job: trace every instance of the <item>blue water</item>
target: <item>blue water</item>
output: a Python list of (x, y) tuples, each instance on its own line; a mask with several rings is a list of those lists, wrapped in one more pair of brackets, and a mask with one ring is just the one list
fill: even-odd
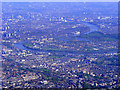
[(23, 43), (21, 42), (17, 43), (13, 46), (20, 48), (21, 49), (26, 49), (23, 45)]
[[(90, 29), (91, 30), (84, 34), (88, 34), (95, 31), (98, 31), (98, 27), (97, 27), (94, 25), (87, 23), (82, 23), (86, 25), (90, 28)], [(20, 49), (32, 51), (34, 51), (23, 46), (23, 43), (25, 42), (18, 42), (20, 43), (16, 43), (14, 46)], [(64, 41), (68, 41), (70, 38), (66, 36), (67, 37), (59, 37), (59, 39)], [(88, 39), (84, 39), (77, 37), (76, 36), (75, 40), (84, 41), (90, 41)]]
[(95, 31), (98, 31), (99, 28), (97, 26), (87, 23), (82, 23), (86, 25), (90, 28), (90, 31), (89, 31), (84, 34), (88, 34)]
[(25, 42), (18, 42), (20, 43), (15, 43), (14, 46), (20, 49), (31, 51), (34, 51), (23, 46), (23, 43)]
[[(87, 23), (82, 22), (85, 25), (88, 26), (90, 28), (90, 31), (86, 32), (85, 34), (88, 34), (95, 31), (98, 31), (100, 29), (94, 25)], [(91, 41), (87, 39), (83, 39), (84, 38), (76, 37), (76, 36), (78, 36), (78, 35), (73, 35), (74, 40), (78, 40), (78, 41)], [(61, 37), (58, 37), (60, 41), (61, 40), (61, 41), (69, 41), (71, 38), (67, 36), (65, 36), (63, 37), (62, 35)], [(75, 38), (74, 37), (75, 37)]]

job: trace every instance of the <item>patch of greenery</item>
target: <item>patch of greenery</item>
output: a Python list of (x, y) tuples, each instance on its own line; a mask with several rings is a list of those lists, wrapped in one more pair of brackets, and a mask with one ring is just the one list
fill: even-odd
[(79, 36), (78, 37), (87, 39), (97, 41), (113, 41), (118, 39), (118, 35), (116, 34), (105, 34), (99, 31), (96, 31), (92, 32), (88, 34), (83, 34)]
[(24, 43), (23, 45), (27, 47), (32, 47), (34, 46), (30, 43)]

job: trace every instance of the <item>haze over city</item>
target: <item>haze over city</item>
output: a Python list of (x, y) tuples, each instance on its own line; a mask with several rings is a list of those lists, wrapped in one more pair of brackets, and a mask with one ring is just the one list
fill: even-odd
[[(97, 0), (88, 0), (90, 1), (85, 3), (83, 2), (78, 2), (78, 0), (69, 0), (72, 2), (57, 2), (61, 0), (45, 2), (38, 2), (38, 0), (30, 2), (30, 0), (23, 1), (21, 0), (16, 0), (17, 2), (10, 0), (5, 0), (2, 3), (2, 25), (0, 34), (3, 38), (0, 38), (2, 49), (1, 56), (2, 60), (0, 63), (0, 77), (1, 79), (0, 88), (14, 89), (15, 88), (60, 88), (78, 88), (82, 89), (91, 88), (97, 88), (114, 89), (120, 88), (118, 67), (119, 69), (118, 56), (118, 2), (112, 2), (114, 1), (108, 3), (109, 0), (104, 1), (106, 2), (94, 2)], [(43, 1), (47, 1), (49, 0), (45, 0)]]
[(2, 2), (119, 2), (119, 0), (2, 0)]

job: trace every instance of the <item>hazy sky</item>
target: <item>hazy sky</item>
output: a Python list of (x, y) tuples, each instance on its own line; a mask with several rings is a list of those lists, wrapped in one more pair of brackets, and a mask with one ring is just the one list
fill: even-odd
[(120, 0), (0, 0), (0, 1), (5, 2), (116, 2), (120, 1)]

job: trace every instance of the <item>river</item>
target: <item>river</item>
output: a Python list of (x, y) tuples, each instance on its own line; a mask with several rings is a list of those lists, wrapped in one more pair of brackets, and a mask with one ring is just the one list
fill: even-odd
[[(98, 31), (99, 28), (98, 27), (94, 25), (89, 23), (84, 23), (83, 21), (83, 24), (87, 25), (90, 29), (91, 30), (84, 34), (88, 34), (95, 31)], [(15, 45), (14, 46), (20, 49), (32, 51), (34, 50), (30, 49), (29, 49), (23, 46), (23, 43), (25, 42), (18, 42), (20, 43), (15, 43)], [(77, 40), (84, 41), (90, 41), (86, 39), (76, 38)], [(66, 36), (63, 40), (65, 40), (66, 42), (67, 38)], [(62, 40), (62, 39), (61, 39), (61, 40)]]

